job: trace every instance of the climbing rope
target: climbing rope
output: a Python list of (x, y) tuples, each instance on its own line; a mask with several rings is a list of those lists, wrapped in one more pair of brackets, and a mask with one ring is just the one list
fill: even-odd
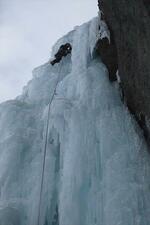
[(56, 90), (60, 79), (61, 69), (61, 65), (60, 67), (60, 71), (59, 69), (58, 77), (56, 81), (56, 83), (52, 96), (50, 96), (50, 98), (48, 106), (48, 111), (46, 123), (46, 131), (44, 145), (43, 159), (42, 164), (41, 182), (40, 189), (40, 195), (38, 209), (38, 216), (37, 225), (40, 225), (41, 208), (42, 195), (43, 191), (44, 180), (44, 176), (46, 163), (47, 145), (48, 141), (49, 123), (50, 117), (51, 105), (53, 101), (54, 97), (56, 93)]

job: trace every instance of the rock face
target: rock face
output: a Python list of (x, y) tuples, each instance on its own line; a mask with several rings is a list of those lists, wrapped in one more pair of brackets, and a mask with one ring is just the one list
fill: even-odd
[(111, 0), (99, 0), (99, 8), (103, 11), (106, 22), (108, 26), (112, 31), (116, 45), (118, 57), (118, 63), (119, 73), (125, 98), (129, 109), (135, 116), (138, 121), (140, 126), (144, 129), (144, 135), (149, 141), (150, 131), (148, 135), (148, 129), (146, 126), (146, 121), (150, 119), (150, 0), (127, 0), (129, 1), (121, 0), (117, 1)]
[(114, 41), (110, 41), (112, 42), (110, 44), (108, 38), (104, 37), (106, 38), (100, 39), (99, 39), (96, 45), (96, 51), (99, 56), (100, 54), (101, 59), (106, 66), (108, 70), (109, 74), (109, 77), (110, 81), (116, 81), (116, 74), (118, 67), (118, 60), (116, 46)]

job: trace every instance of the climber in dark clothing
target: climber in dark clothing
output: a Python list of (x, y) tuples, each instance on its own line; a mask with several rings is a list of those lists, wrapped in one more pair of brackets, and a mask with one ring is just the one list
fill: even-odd
[(59, 50), (58, 51), (55, 55), (55, 59), (49, 63), (51, 63), (51, 65), (55, 65), (53, 64), (60, 62), (62, 58), (63, 57), (64, 57), (71, 53), (72, 49), (72, 45), (71, 47), (70, 43), (66, 43), (66, 44), (60, 46)]

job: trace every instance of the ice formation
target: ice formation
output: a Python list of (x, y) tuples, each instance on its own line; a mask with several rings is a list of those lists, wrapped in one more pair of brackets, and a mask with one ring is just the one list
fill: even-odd
[(37, 225), (39, 197), (46, 121), (49, 100), (54, 91), (56, 82), (60, 74), (60, 79), (52, 105), (49, 124), (48, 142), (41, 207), (40, 225), (150, 225), (150, 157), (147, 151), (146, 146), (138, 127), (121, 101), (117, 85), (112, 85), (109, 81), (106, 67), (93, 53), (99, 30), (99, 18), (94, 18), (93, 20), (80, 26), (59, 40), (53, 48), (52, 57), (63, 43), (70, 42), (73, 48), (72, 55), (69, 55), (53, 67), (47, 63), (33, 70), (33, 78), (24, 89), (23, 94), (14, 100), (8, 101), (0, 105), (0, 225)]

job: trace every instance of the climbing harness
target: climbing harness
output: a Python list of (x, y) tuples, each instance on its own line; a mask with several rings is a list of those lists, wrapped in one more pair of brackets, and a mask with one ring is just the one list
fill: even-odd
[(49, 123), (50, 117), (51, 105), (53, 101), (54, 97), (55, 96), (57, 87), (60, 80), (61, 69), (61, 65), (60, 64), (60, 69), (58, 75), (58, 79), (57, 77), (56, 83), (52, 96), (50, 96), (50, 98), (48, 106), (48, 110), (46, 124), (46, 131), (45, 136), (44, 147), (43, 158), (42, 165), (41, 180), (40, 191), (40, 195), (38, 209), (38, 214), (37, 225), (40, 225), (41, 208), (42, 195), (43, 191), (44, 180), (44, 176), (46, 163), (47, 145), (48, 141)]

